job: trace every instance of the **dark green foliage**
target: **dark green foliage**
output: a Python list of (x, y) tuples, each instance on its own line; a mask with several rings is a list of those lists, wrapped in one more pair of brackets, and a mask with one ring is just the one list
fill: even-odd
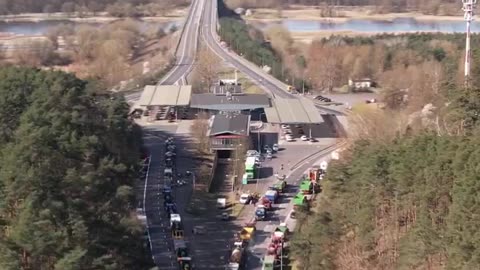
[[(340, 250), (348, 239), (356, 239), (357, 249), (368, 269), (425, 269), (429, 265), (447, 262), (448, 269), (477, 269), (480, 265), (479, 231), (480, 223), (480, 210), (478, 206), (480, 184), (478, 180), (480, 156), (479, 137), (440, 137), (436, 135), (424, 134), (411, 137), (400, 138), (388, 144), (379, 144), (368, 141), (357, 142), (348, 158), (330, 165), (327, 178), (324, 182), (324, 192), (319, 203), (320, 207), (297, 232), (293, 245), (293, 252), (298, 255), (303, 264), (308, 264), (310, 269), (334, 269), (339, 267), (335, 263)], [(384, 241), (382, 234), (393, 236), (398, 229), (400, 237), (397, 243), (381, 247), (382, 255), (378, 256), (378, 244)], [(397, 255), (392, 252), (396, 245)]]
[(0, 172), (0, 223), (10, 228), (0, 232), (0, 269), (73, 269), (146, 269), (149, 265), (143, 250), (142, 232), (132, 213), (135, 198), (133, 187), (141, 145), (139, 129), (127, 119), (128, 107), (122, 98), (94, 95), (86, 88), (88, 84), (69, 74), (11, 67), (0, 69), (0, 99), (3, 103), (0, 121), (2, 126)]
[(227, 42), (232, 49), (237, 53), (244, 56), (248, 60), (259, 66), (263, 66), (266, 65), (272, 68), (271, 73), (273, 76), (280, 80), (285, 81), (290, 78), (288, 70), (284, 68), (281, 57), (277, 55), (271, 47), (268, 42), (252, 39), (249, 34), (249, 27), (243, 21), (230, 18), (221, 18), (220, 21), (221, 28), (220, 29), (219, 34), (223, 41)]

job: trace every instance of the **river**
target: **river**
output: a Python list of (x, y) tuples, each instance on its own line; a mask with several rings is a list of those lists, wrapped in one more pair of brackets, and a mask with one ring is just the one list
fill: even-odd
[[(0, 21), (0, 32), (6, 33), (10, 33), (18, 35), (42, 35), (47, 33), (51, 29), (62, 24), (71, 25), (75, 27), (86, 25), (97, 27), (100, 27), (107, 24), (112, 22), (98, 23), (76, 22), (65, 20), (47, 20), (49, 21), (29, 22), (8, 22)], [(179, 28), (184, 21), (180, 21), (158, 22), (153, 22), (139, 21), (141, 30), (146, 30), (152, 27), (161, 27), (166, 30), (168, 30), (173, 26)]]
[[(465, 21), (454, 21), (450, 20), (446, 21), (418, 21), (413, 18), (398, 18), (391, 21), (360, 19), (354, 19), (341, 22), (302, 20), (286, 20), (270, 23), (261, 23), (257, 22), (253, 23), (262, 29), (265, 29), (274, 24), (281, 24), (292, 32), (302, 32), (327, 31), (331, 32), (340, 31), (346, 31), (370, 33), (391, 33), (414, 32), (435, 32), (448, 33), (465, 32)], [(480, 22), (474, 21), (472, 24), (471, 30), (476, 33), (480, 32)]]

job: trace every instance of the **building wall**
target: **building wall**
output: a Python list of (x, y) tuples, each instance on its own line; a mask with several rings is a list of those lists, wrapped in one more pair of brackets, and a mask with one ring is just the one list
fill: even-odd
[(227, 150), (229, 149), (234, 150), (237, 145), (241, 142), (241, 137), (239, 138), (220, 138), (212, 137), (210, 140), (210, 146), (212, 150)]

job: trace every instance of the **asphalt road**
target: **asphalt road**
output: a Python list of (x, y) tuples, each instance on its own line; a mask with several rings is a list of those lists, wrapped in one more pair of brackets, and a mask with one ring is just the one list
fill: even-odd
[[(287, 177), (286, 180), (288, 184), (286, 191), (279, 199), (279, 203), (274, 205), (274, 209), (266, 221), (261, 221), (257, 222), (257, 229), (254, 240), (249, 246), (249, 257), (248, 255), (245, 269), (252, 270), (257, 270), (262, 269), (262, 260), (266, 254), (266, 250), (270, 242), (272, 232), (281, 222), (286, 222), (289, 229), (293, 231), (295, 224), (295, 220), (287, 218), (294, 207), (291, 203), (292, 199), (298, 191), (297, 187), (301, 178), (314, 164), (320, 160), (329, 160), (330, 154), (335, 149), (331, 146), (324, 146), (321, 150), (317, 150), (317, 154), (309, 159), (304, 161), (300, 166), (296, 167), (292, 170), (288, 169), (286, 173)], [(253, 206), (249, 206), (249, 211), (254, 212)], [(297, 151), (301, 149), (294, 149)]]
[(272, 94), (273, 97), (294, 98), (296, 97), (286, 92), (287, 86), (281, 82), (266, 73), (255, 65), (232, 53), (226, 51), (220, 44), (219, 38), (216, 31), (218, 18), (217, 13), (217, 1), (207, 1), (204, 10), (204, 21), (202, 22), (201, 33), (202, 39), (206, 42), (210, 49), (216, 53), (221, 58), (225, 61), (230, 63), (237, 69), (248, 77), (256, 84), (268, 92)]
[(199, 29), (201, 22), (205, 0), (194, 0), (191, 5), (189, 14), (185, 23), (183, 32), (179, 44), (178, 49), (176, 52), (176, 63), (170, 72), (159, 81), (159, 84), (167, 85), (180, 84), (186, 84), (186, 76), (189, 74), (193, 67), (197, 50), (199, 38)]
[[(185, 78), (192, 69), (200, 36), (215, 53), (252, 79), (252, 81), (270, 93), (273, 97), (294, 98), (297, 97), (286, 92), (286, 85), (264, 72), (253, 64), (249, 63), (240, 56), (228, 52), (221, 47), (216, 32), (217, 19), (216, 0), (193, 0), (192, 4), (178, 48), (176, 65), (158, 84), (186, 84)], [(177, 269), (169, 227), (169, 220), (164, 212), (161, 191), (163, 184), (163, 160), (164, 140), (169, 133), (173, 134), (173, 126), (163, 127), (150, 126), (145, 138), (145, 142), (152, 156), (149, 175), (146, 184), (145, 211), (147, 216), (153, 256), (156, 264), (161, 269)], [(233, 222), (222, 223), (215, 219), (215, 213), (200, 218), (185, 214), (184, 210), (192, 191), (191, 184), (175, 190), (174, 196), (180, 213), (184, 221), (185, 231), (185, 237), (193, 255), (194, 269), (223, 269), (229, 250), (228, 243), (234, 232), (238, 230), (238, 224), (244, 221), (240, 219)], [(271, 229), (288, 215), (291, 206), (288, 199), (284, 199), (272, 216), (271, 221), (260, 222), (254, 245), (250, 246), (253, 256), (249, 256), (247, 269), (257, 269), (261, 263), (259, 259), (263, 257)], [(185, 137), (176, 136), (177, 140), (182, 146), (177, 148), (180, 152), (179, 156), (181, 160), (177, 162), (180, 171), (193, 170), (197, 165), (188, 150), (188, 143)], [(294, 184), (311, 164), (306, 163), (291, 172), (288, 182)], [(207, 235), (192, 235), (191, 230), (195, 224), (201, 224), (209, 228)], [(270, 164), (272, 169), (278, 166), (275, 162), (283, 162), (278, 159)], [(247, 208), (246, 215), (251, 215), (252, 210)], [(265, 180), (263, 188), (269, 185)], [(296, 152), (305, 154), (305, 152), (296, 150)], [(307, 144), (307, 148), (312, 149)]]
[[(159, 269), (178, 269), (178, 266), (173, 249), (173, 245), (169, 223), (169, 219), (163, 207), (163, 200), (162, 189), (164, 185), (163, 171), (165, 167), (164, 159), (165, 147), (165, 139), (171, 136), (175, 138), (175, 144), (177, 148), (176, 170), (184, 175), (186, 171), (193, 171), (198, 164), (191, 151), (191, 142), (188, 136), (176, 134), (177, 125), (157, 125), (144, 128), (144, 138), (145, 144), (151, 155), (151, 160), (149, 172), (147, 179), (145, 202), (145, 211), (147, 218), (152, 250), (151, 251), (154, 260)], [(191, 196), (192, 190), (192, 179), (182, 178), (187, 180), (187, 185), (180, 187), (174, 187), (173, 192), (174, 201), (177, 205), (177, 209), (183, 220), (185, 232), (185, 240), (189, 243), (192, 236), (191, 231), (193, 227), (192, 222), (192, 217), (185, 213), (185, 208)]]

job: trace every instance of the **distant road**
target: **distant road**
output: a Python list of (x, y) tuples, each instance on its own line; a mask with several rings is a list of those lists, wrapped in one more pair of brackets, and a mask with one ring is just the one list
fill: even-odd
[(178, 84), (186, 84), (186, 77), (192, 69), (195, 61), (198, 44), (199, 35), (199, 31), (205, 0), (193, 0), (190, 9), (183, 31), (176, 54), (176, 62), (174, 66), (159, 82), (159, 84), (169, 85)]
[(248, 77), (256, 84), (268, 92), (272, 94), (273, 97), (296, 98), (295, 95), (290, 94), (286, 91), (287, 85), (270, 75), (254, 64), (249, 62), (243, 58), (229, 51), (220, 45), (220, 39), (217, 33), (218, 12), (217, 11), (217, 0), (207, 1), (206, 6), (204, 9), (204, 21), (201, 30), (201, 34), (203, 39), (207, 44), (219, 57), (233, 65), (237, 69)]

